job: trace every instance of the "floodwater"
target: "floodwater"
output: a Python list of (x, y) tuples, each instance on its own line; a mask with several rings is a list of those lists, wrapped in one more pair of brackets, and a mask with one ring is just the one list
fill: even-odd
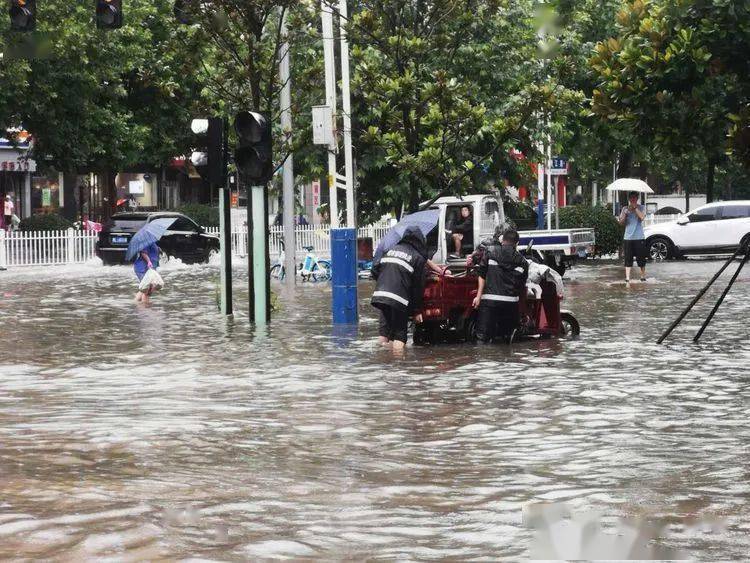
[(362, 322), (354, 333), (332, 331), (329, 285), (300, 284), (267, 330), (250, 330), (246, 313), (246, 269), (236, 271), (236, 318), (223, 320), (216, 311), (216, 267), (169, 265), (162, 271), (168, 287), (145, 309), (130, 302), (134, 281), (128, 268), (83, 267), (0, 272), (0, 558), (131, 560), (174, 558), (241, 560), (260, 558), (517, 559), (533, 555), (534, 532), (524, 518), (539, 503), (565, 503), (572, 514), (598, 512), (604, 534), (614, 539), (619, 519), (652, 523), (661, 531), (650, 545), (706, 560), (745, 558), (750, 551), (750, 424), (748, 296), (750, 270), (742, 275), (698, 346), (690, 341), (721, 288), (717, 288), (663, 347), (653, 342), (720, 264), (715, 261), (690, 261), (650, 266), (650, 282), (624, 287), (618, 266), (592, 263), (569, 272), (566, 303), (582, 323), (581, 338), (483, 347), (464, 345), (410, 348), (400, 359), (376, 345), (376, 319), (365, 298), (371, 282), (362, 283)]

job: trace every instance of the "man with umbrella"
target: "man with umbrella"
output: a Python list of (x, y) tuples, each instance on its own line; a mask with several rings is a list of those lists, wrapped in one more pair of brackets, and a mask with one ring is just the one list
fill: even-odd
[(643, 222), (646, 216), (644, 207), (638, 203), (639, 194), (654, 194), (653, 190), (644, 181), (634, 178), (618, 178), (605, 189), (611, 192), (628, 192), (628, 206), (623, 208), (618, 218), (618, 222), (625, 226), (624, 243), (624, 260), (626, 284), (630, 282), (630, 274), (633, 260), (635, 257), (641, 273), (640, 281), (646, 281), (645, 265), (646, 261), (646, 249)]
[(640, 269), (640, 281), (646, 281), (646, 252), (645, 237), (643, 227), (643, 221), (645, 217), (645, 210), (643, 206), (638, 203), (639, 195), (635, 190), (628, 193), (628, 206), (623, 207), (618, 219), (620, 225), (625, 225), (624, 242), (623, 240), (624, 254), (625, 278), (626, 283), (630, 283), (630, 273), (634, 257)]

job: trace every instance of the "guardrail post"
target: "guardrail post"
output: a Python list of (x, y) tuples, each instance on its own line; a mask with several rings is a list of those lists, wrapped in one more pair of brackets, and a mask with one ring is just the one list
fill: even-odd
[(7, 270), (6, 241), (6, 232), (4, 229), (0, 229), (0, 270)]
[(75, 232), (73, 228), (67, 228), (66, 245), (66, 260), (68, 264), (73, 264), (75, 261)]

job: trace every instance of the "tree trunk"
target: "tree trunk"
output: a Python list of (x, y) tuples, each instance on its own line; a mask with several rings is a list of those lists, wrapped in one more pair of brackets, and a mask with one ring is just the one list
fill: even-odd
[(708, 166), (706, 182), (706, 202), (709, 203), (713, 202), (715, 173), (716, 163), (716, 159), (709, 157), (708, 162)]
[(617, 178), (630, 177), (632, 164), (633, 155), (631, 150), (627, 150), (622, 154), (617, 167), (617, 173), (616, 171)]
[(116, 183), (116, 172), (110, 169), (106, 169), (102, 175), (105, 182), (105, 197), (103, 201), (103, 214), (105, 219), (109, 219), (114, 214), (116, 207), (117, 196)]
[(78, 188), (77, 181), (78, 179), (75, 171), (71, 171), (63, 173), (63, 206), (61, 213), (65, 218), (73, 222), (76, 221), (77, 213), (76, 199)]

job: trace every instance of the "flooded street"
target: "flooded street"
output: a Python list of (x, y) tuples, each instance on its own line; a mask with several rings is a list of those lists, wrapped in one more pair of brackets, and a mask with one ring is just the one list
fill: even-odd
[[(429, 559), (516, 559), (528, 557), (533, 531), (523, 524), (523, 509), (531, 503), (564, 502), (574, 512), (597, 511), (611, 534), (621, 518), (653, 521), (665, 526), (657, 543), (701, 560), (740, 559), (750, 554), (750, 384), (747, 317), (750, 268), (741, 276), (698, 346), (691, 340), (729, 277), (728, 273), (662, 347), (655, 340), (721, 264), (715, 261), (688, 261), (649, 266), (650, 282), (624, 287), (621, 267), (590, 263), (567, 274), (566, 305), (582, 324), (581, 338), (482, 347), (463, 345), (408, 348), (403, 359), (377, 347), (377, 318), (368, 303), (371, 282), (361, 284), (361, 324), (355, 334), (334, 332), (330, 321), (330, 285), (301, 284), (267, 330), (253, 332), (247, 325), (246, 269), (236, 271), (236, 318), (226, 321), (216, 312), (217, 267), (168, 265), (162, 272), (168, 287), (146, 309), (131, 302), (135, 285), (130, 268), (87, 267), (0, 271), (0, 559), (31, 557), (62, 560), (190, 558), (240, 560), (259, 557)], [(697, 520), (721, 522), (712, 529), (692, 526)]]

